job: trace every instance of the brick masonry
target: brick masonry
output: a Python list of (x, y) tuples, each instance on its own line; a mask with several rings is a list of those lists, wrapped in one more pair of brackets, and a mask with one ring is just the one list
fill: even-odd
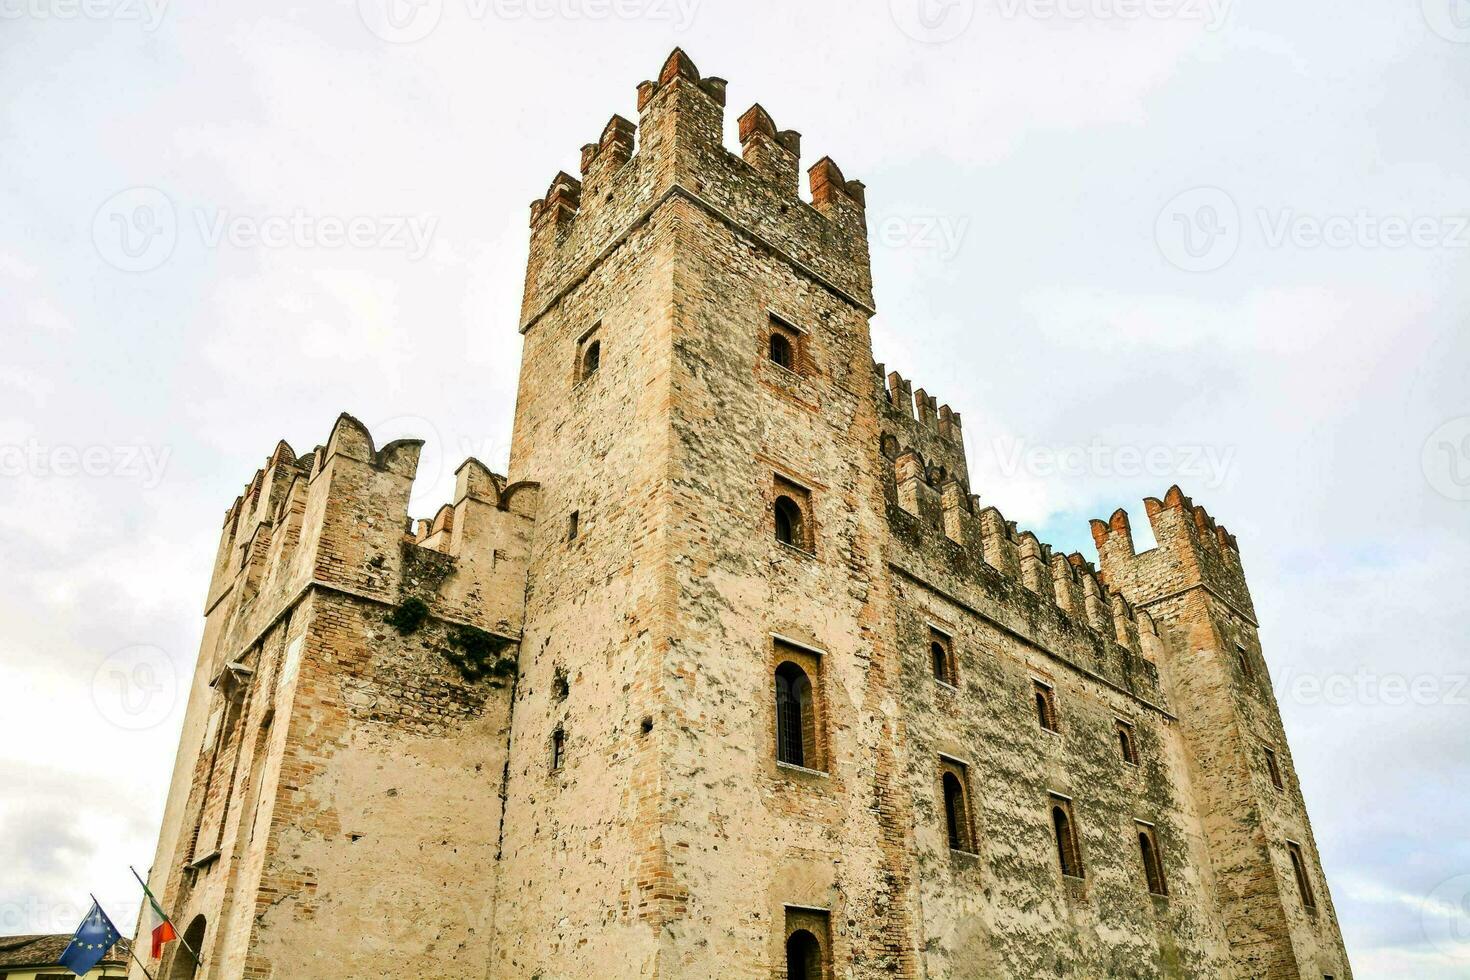
[[(739, 118), (740, 156), (722, 146), (726, 86), (677, 51), (638, 92), (638, 124), (615, 115), (583, 153), (580, 178), (561, 173), (531, 209), (532, 242), (522, 309), (523, 359), (508, 479), (466, 460), (452, 502), (414, 527), (406, 509), (420, 445), (406, 440), (380, 447), (350, 415), (310, 454), (280, 444), (227, 514), (181, 743), (151, 879), (180, 928), (199, 938), (200, 977), (785, 978), (788, 935), (818, 936), (817, 968), (840, 977), (1346, 978), (1351, 975), (1273, 698), (1235, 539), (1177, 489), (1145, 504), (1160, 546), (1135, 555), (1125, 513), (1092, 524), (1102, 567), (1054, 551), (970, 494), (960, 414), (872, 360), (865, 189), (825, 157), (809, 169), (810, 204), (798, 197), (800, 138), (754, 105)], [(812, 679), (808, 766), (777, 763), (773, 670), (788, 660)], [(966, 849), (949, 848), (941, 768), (967, 780)], [(1051, 812), (1053, 799), (1069, 800), (1083, 875), (1061, 874)], [(1136, 840), (1141, 821), (1156, 839), (1168, 895), (1150, 895)], [(779, 493), (800, 501), (801, 537), (776, 541), (772, 507)], [(928, 648), (935, 630), (952, 639), (953, 684), (936, 682)], [(1053, 689), (1058, 731), (1037, 724), (1035, 682)], [(1286, 842), (1300, 846), (1316, 904), (1299, 895)], [(159, 966), (163, 978), (196, 976), (177, 943)], [(791, 369), (766, 357), (772, 329), (792, 343)], [(1138, 763), (1121, 758), (1117, 723), (1133, 726)], [(1273, 749), (1286, 780), (1277, 790), (1263, 759)]]

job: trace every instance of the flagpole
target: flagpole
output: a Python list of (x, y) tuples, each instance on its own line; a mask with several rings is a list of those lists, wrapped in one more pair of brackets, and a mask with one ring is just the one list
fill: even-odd
[[(129, 952), (133, 960), (138, 964), (148, 980), (154, 980), (152, 974), (148, 971), (146, 966), (138, 959), (133, 943), (129, 941), (128, 946)], [(88, 897), (92, 897), (95, 905), (101, 910), (100, 902), (90, 892)], [(119, 942), (125, 941), (120, 937)], [(105, 916), (105, 909), (103, 913)]]
[(186, 949), (197, 964), (202, 965), (199, 955), (187, 942), (182, 933), (177, 930), (177, 926), (163, 909), (156, 901), (146, 883), (130, 864), (129, 870), (139, 882), (143, 889), (145, 894), (164, 916), (164, 918), (174, 930), (181, 945)]

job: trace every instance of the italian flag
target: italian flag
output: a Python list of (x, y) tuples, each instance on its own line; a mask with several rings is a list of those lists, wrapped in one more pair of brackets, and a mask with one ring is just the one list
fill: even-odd
[(152, 940), (151, 951), (151, 957), (157, 959), (161, 957), (164, 944), (178, 939), (178, 935), (170, 919), (164, 912), (154, 896), (145, 883), (143, 887), (149, 903), (152, 922), (151, 933)]

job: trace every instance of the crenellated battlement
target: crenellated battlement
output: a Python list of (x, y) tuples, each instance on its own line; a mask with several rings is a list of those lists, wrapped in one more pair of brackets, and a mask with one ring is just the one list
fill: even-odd
[(917, 453), (935, 485), (941, 485), (951, 478), (968, 487), (968, 475), (961, 416), (922, 388), (915, 390), (911, 383), (897, 372), (886, 372), (883, 363), (873, 365), (877, 380), (875, 387), (879, 400), (879, 415), (883, 426), (882, 449), (885, 457), (893, 461), (906, 451)]
[(533, 483), (511, 484), (471, 457), (456, 472), (455, 498), (415, 529), (406, 509), (423, 442), (412, 439), (395, 440), (378, 449), (368, 429), (350, 415), (341, 415), (325, 443), (301, 457), (283, 440), (227, 511), (208, 601), (209, 610), (228, 599), (234, 603), (233, 619), (271, 618), (313, 584), (393, 605), (410, 596), (421, 599), (441, 618), (512, 636), (519, 633), (526, 565), (539, 488)]
[(977, 594), (1002, 596), (1023, 601), (998, 603), (999, 611), (1012, 611), (1019, 606), (1031, 609), (1028, 632), (1034, 630), (1038, 617), (1053, 621), (1056, 635), (1084, 633), (1092, 638), (1073, 644), (1073, 661), (1128, 687), (1142, 685), (1146, 698), (1158, 699), (1156, 662), (1162, 647), (1153, 620), (1107, 582), (1105, 577), (1080, 553), (1067, 554), (1039, 540), (1033, 532), (1020, 529), (994, 506), (984, 506), (955, 479), (939, 480), (933, 466), (926, 466), (918, 452), (906, 449), (894, 462), (889, 515), (896, 541), (913, 549), (911, 560), (930, 574), (939, 571), (978, 589)]
[(1136, 602), (1148, 601), (1198, 586), (1207, 587), (1254, 621), (1254, 613), (1236, 537), (1214, 519), (1204, 507), (1196, 504), (1175, 484), (1161, 499), (1150, 497), (1143, 501), (1158, 547), (1136, 554), (1129, 518), (1123, 509), (1116, 510), (1106, 522), (1094, 518), (1090, 526), (1106, 579), (1133, 595)]
[(778, 251), (830, 289), (871, 313), (872, 302), (865, 219), (865, 188), (861, 181), (849, 179), (831, 156), (823, 156), (808, 169), (809, 203), (799, 196), (801, 137), (797, 131), (779, 128), (768, 110), (756, 102), (739, 117), (740, 155), (722, 145), (727, 81), (702, 74), (686, 53), (675, 48), (655, 78), (637, 86), (638, 123), (614, 113), (596, 141), (582, 146), (579, 177), (558, 172), (544, 195), (531, 203), (532, 247), (522, 314), (523, 331), (610, 251), (643, 226), (669, 197), (681, 197), (703, 208), (712, 219), (732, 224), (755, 246)]

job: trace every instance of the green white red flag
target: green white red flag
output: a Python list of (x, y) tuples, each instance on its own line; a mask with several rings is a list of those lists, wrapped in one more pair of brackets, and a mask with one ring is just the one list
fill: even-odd
[(161, 957), (164, 944), (178, 939), (178, 935), (171, 921), (144, 882), (143, 887), (149, 903), (151, 924), (151, 957), (157, 959)]

